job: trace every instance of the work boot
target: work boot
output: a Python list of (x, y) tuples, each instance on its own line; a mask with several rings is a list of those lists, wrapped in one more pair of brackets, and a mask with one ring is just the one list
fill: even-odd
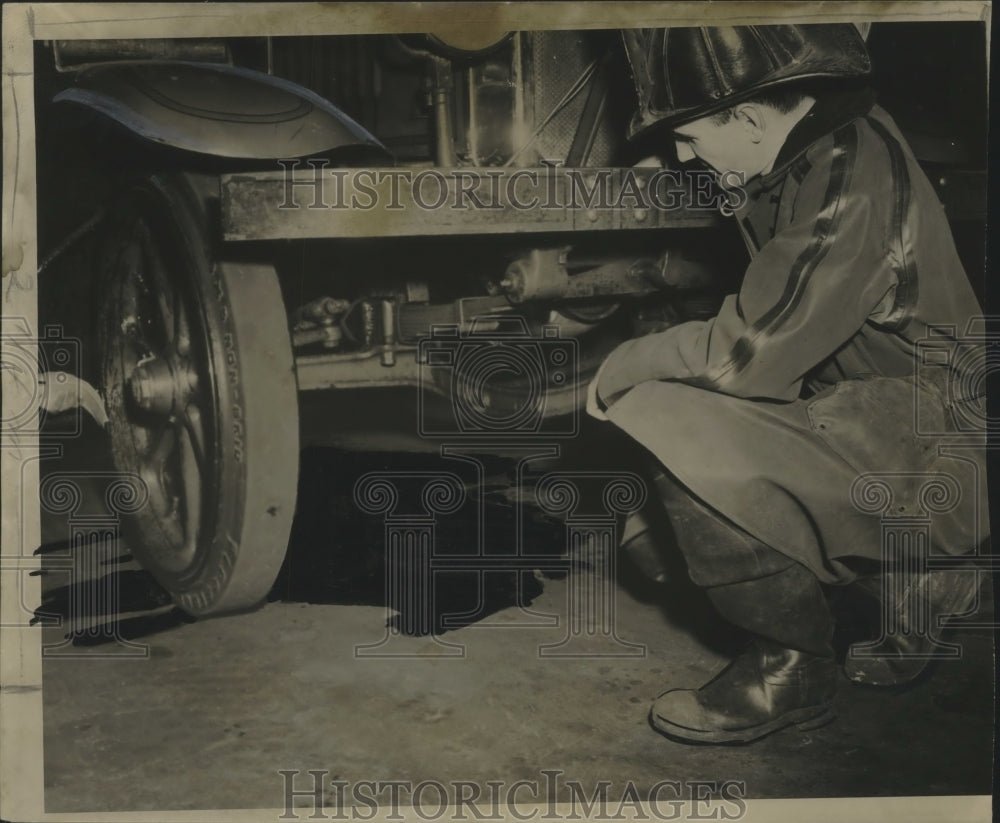
[[(886, 570), (876, 581), (880, 590), (874, 593), (883, 600), (883, 616), (882, 637), (873, 642), (852, 644), (845, 659), (845, 674), (853, 681), (867, 685), (892, 686), (912, 681), (925, 669), (929, 661), (941, 655), (940, 642), (931, 630), (940, 616), (966, 613), (972, 605), (979, 589), (979, 575), (974, 571), (937, 570), (919, 573), (902, 570)], [(865, 588), (870, 591), (872, 587), (869, 583)]]
[(674, 690), (666, 692), (654, 703), (649, 717), (653, 727), (667, 735), (685, 742), (724, 743), (746, 743), (794, 724), (812, 729), (833, 719), (831, 707), (838, 676), (832, 644), (833, 620), (819, 582), (810, 571), (796, 562), (786, 569), (766, 577), (706, 588), (707, 594), (723, 617), (757, 635), (753, 643), (714, 679), (698, 690)]
[(803, 729), (817, 728), (833, 719), (831, 704), (836, 688), (837, 668), (833, 658), (785, 648), (761, 638), (755, 642), (709, 683), (697, 690), (674, 690), (666, 692), (653, 705), (649, 719), (655, 728), (667, 735), (685, 742), (722, 743), (747, 743), (794, 724)]

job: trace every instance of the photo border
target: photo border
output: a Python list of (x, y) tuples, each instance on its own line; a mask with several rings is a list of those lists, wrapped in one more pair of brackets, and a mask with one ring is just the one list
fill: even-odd
[[(980, 1), (908, 2), (770, 3), (740, 2), (446, 3), (248, 3), (242, 4), (92, 3), (8, 4), (3, 6), (3, 271), (0, 316), (25, 319), (36, 332), (38, 319), (34, 117), (33, 46), (35, 40), (168, 37), (274, 36), (442, 31), (462, 25), (503, 29), (591, 29), (769, 22), (848, 22), (985, 21), (988, 50), (992, 4)], [(0, 448), (0, 546), (0, 626), (0, 716), (0, 818), (12, 821), (269, 821), (278, 819), (283, 809), (45, 814), (44, 807), (41, 638), (40, 628), (23, 626), (22, 602), (39, 602), (41, 592), (40, 577), (29, 575), (41, 562), (33, 552), (41, 537), (38, 496), (38, 436), (29, 434), (14, 436)], [(748, 800), (746, 820), (826, 820), (977, 821), (992, 819), (990, 796)], [(24, 399), (23, 389), (3, 375), (3, 418)]]

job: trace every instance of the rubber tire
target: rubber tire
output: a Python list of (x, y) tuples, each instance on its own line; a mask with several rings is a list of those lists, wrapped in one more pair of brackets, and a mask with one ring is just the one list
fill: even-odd
[[(138, 562), (170, 593), (177, 606), (196, 617), (250, 609), (264, 602), (284, 561), (295, 507), (299, 458), (297, 385), (286, 314), (275, 269), (268, 264), (249, 262), (215, 262), (209, 237), (212, 203), (200, 192), (217, 190), (212, 181), (175, 175), (153, 175), (129, 185), (112, 214), (112, 244), (115, 221), (149, 220), (156, 238), (179, 269), (188, 273), (198, 322), (203, 323), (215, 414), (212, 471), (217, 483), (210, 505), (204, 503), (194, 558), (183, 570), (168, 568), (143, 547), (143, 534), (156, 527), (155, 515), (148, 507), (123, 520), (123, 533)], [(98, 324), (113, 458), (118, 471), (136, 471), (132, 434), (124, 414), (124, 382), (113, 378), (123, 370), (109, 338), (120, 319), (114, 311), (115, 300), (105, 299)]]

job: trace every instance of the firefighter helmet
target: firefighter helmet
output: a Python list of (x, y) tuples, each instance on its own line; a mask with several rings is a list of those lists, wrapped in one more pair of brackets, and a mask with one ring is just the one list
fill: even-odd
[(633, 138), (655, 125), (676, 125), (718, 112), (740, 101), (789, 82), (810, 79), (861, 78), (870, 74), (871, 66), (864, 40), (853, 24), (707, 27), (624, 30), (623, 35), (640, 105), (630, 125), (629, 137)]

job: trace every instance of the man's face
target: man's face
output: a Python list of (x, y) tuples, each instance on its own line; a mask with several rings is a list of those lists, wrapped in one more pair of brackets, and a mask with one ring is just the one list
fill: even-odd
[(760, 141), (755, 142), (752, 135), (740, 118), (734, 116), (724, 123), (719, 123), (708, 116), (674, 128), (674, 137), (678, 159), (682, 163), (698, 158), (719, 173), (730, 171), (743, 172), (747, 181), (762, 172), (767, 161), (762, 155)]

